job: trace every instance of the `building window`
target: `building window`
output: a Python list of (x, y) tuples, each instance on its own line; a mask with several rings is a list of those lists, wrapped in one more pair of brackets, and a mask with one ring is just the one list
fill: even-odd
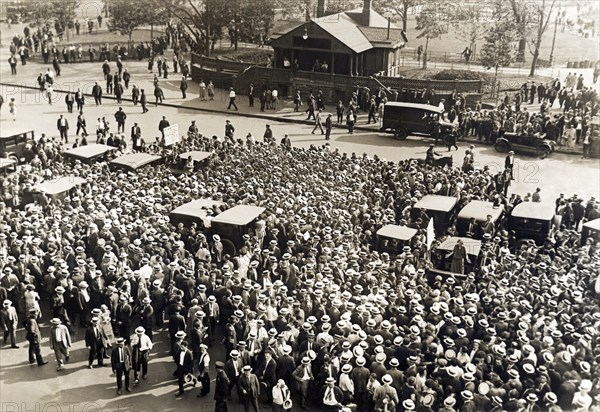
[(307, 48), (318, 49), (331, 50), (331, 39), (321, 39), (317, 38), (309, 37), (305, 40), (300, 36), (294, 36), (293, 39), (293, 46), (300, 48)]

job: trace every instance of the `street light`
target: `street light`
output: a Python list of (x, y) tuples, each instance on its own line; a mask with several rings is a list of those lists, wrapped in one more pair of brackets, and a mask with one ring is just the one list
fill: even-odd
[(307, 40), (309, 36), (308, 35), (308, 29), (306, 24), (305, 23), (304, 30), (304, 34), (303, 32), (302, 38), (305, 40)]

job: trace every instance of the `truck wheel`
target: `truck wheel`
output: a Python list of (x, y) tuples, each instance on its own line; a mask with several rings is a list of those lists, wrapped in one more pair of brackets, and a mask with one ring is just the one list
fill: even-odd
[(404, 140), (407, 138), (408, 134), (407, 130), (401, 127), (394, 131), (394, 138), (397, 140)]
[(544, 159), (548, 157), (550, 153), (550, 149), (546, 147), (542, 147), (544, 148), (539, 148), (537, 152), (537, 156), (541, 159)]
[(233, 257), (237, 253), (237, 249), (233, 242), (227, 239), (222, 238), (221, 241), (223, 244), (223, 252), (224, 254), (228, 254)]
[(496, 151), (503, 153), (505, 153), (509, 151), (510, 150), (510, 146), (506, 141), (500, 140), (501, 141), (497, 141), (494, 147), (495, 147)]

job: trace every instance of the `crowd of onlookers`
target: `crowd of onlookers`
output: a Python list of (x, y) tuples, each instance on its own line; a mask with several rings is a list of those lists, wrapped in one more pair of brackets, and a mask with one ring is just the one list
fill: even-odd
[[(600, 357), (599, 255), (593, 238), (580, 245), (580, 234), (570, 222), (562, 221), (544, 244), (508, 245), (509, 233), (501, 229), (491, 238), (480, 266), (463, 277), (440, 273), (429, 280), (423, 221), (419, 233), (397, 257), (375, 250), (374, 233), (386, 223), (415, 226), (409, 212), (413, 203), (424, 195), (434, 193), (456, 196), (461, 204), (476, 199), (506, 202), (488, 170), (463, 172), (338, 152), (328, 145), (301, 149), (247, 140), (221, 139), (192, 133), (174, 151), (201, 149), (215, 153), (199, 171), (173, 176), (168, 165), (147, 167), (135, 173), (110, 170), (105, 163), (85, 164), (64, 160), (57, 140), (42, 139), (31, 149), (44, 167), (25, 167), (15, 174), (2, 177), (3, 201), (0, 205), (0, 298), (15, 306), (20, 317), (30, 310), (44, 321), (51, 316), (74, 331), (96, 317), (107, 331), (106, 351), (121, 337), (135, 350), (141, 339), (129, 341), (139, 323), (147, 335), (168, 333), (176, 365), (191, 352), (194, 373), (204, 383), (203, 396), (214, 377), (216, 407), (239, 401), (249, 408), (262, 399), (278, 410), (288, 409), (290, 401), (306, 409), (381, 411), (478, 411), (591, 410), (600, 406)], [(207, 213), (207, 219), (236, 204), (254, 204), (267, 208), (244, 237), (244, 245), (231, 255), (220, 237), (196, 224), (171, 225), (169, 211), (189, 201), (206, 197), (222, 202)], [(63, 197), (38, 196), (36, 203), (23, 205), (21, 199), (39, 182), (70, 174), (86, 180)], [(598, 203), (592, 198), (584, 211), (586, 218), (598, 217)], [(225, 344), (227, 356), (216, 360), (210, 345)], [(37, 296), (50, 301), (52, 313), (41, 313)], [(133, 308), (129, 323), (123, 323), (123, 307)], [(556, 199), (561, 209), (577, 199)]]

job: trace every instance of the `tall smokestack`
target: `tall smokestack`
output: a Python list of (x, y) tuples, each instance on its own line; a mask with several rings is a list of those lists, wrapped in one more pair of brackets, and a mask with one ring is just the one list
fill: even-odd
[(371, 4), (371, 0), (364, 0), (363, 6), (362, 17), (362, 25), (365, 26), (370, 26), (370, 22)]
[(318, 0), (316, 15), (317, 15), (317, 18), (325, 16), (326, 12), (326, 8), (327, 4), (326, 5), (327, 0)]

